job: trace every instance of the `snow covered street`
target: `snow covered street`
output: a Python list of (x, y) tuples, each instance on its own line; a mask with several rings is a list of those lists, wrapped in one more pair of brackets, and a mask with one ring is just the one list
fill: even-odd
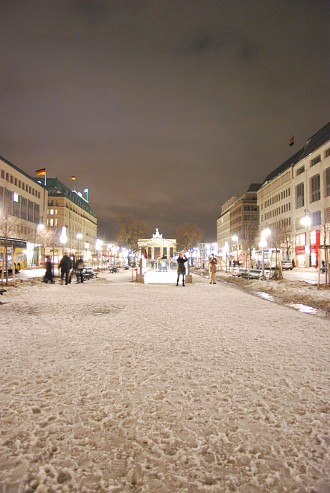
[(85, 493), (224, 493), (228, 492), (253, 493), (326, 493), (330, 492), (329, 429), (329, 321), (300, 313), (287, 307), (274, 304), (222, 283), (211, 286), (206, 278), (194, 276), (194, 283), (186, 286), (139, 284), (130, 281), (130, 273), (124, 271), (117, 274), (102, 273), (98, 278), (85, 283), (68, 285), (24, 284), (7, 292), (0, 307), (1, 355), (1, 395), (0, 492), (5, 493)]

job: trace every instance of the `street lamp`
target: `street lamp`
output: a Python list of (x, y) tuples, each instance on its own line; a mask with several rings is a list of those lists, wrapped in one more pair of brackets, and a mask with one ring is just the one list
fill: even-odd
[[(301, 224), (305, 227), (306, 231), (305, 242), (305, 255), (308, 254), (308, 266), (310, 267), (312, 266), (311, 255), (311, 235), (310, 230), (311, 222), (311, 218), (308, 214), (310, 213), (306, 210), (305, 211), (305, 215), (301, 220)], [(307, 240), (307, 229), (308, 231), (308, 243)]]
[(95, 245), (95, 249), (97, 252), (97, 258), (98, 268), (100, 268), (99, 255), (99, 253), (102, 249), (103, 241), (99, 239), (97, 239)]
[(62, 256), (64, 255), (64, 251), (65, 245), (67, 242), (67, 237), (66, 228), (67, 227), (63, 226), (61, 232), (60, 239), (60, 243), (64, 246), (62, 247), (63, 249)]
[(39, 256), (39, 244), (37, 250), (38, 259), (37, 257), (37, 265), (40, 266), (40, 256), (41, 256), (42, 260), (42, 263), (44, 263), (44, 260), (45, 254), (43, 254), (42, 245), (45, 242), (41, 241), (43, 240), (41, 237), (45, 227), (44, 224), (41, 223), (37, 225), (37, 231), (38, 239), (37, 237), (38, 244), (40, 243), (41, 243), (40, 253), (41, 255)]
[(232, 236), (232, 241), (236, 242), (236, 264), (238, 267), (238, 237), (236, 234)]
[(225, 272), (229, 271), (228, 270), (228, 266), (227, 264), (228, 258), (229, 246), (227, 241), (226, 240), (224, 248), (225, 254)]
[(262, 250), (262, 279), (266, 278), (265, 277), (264, 275), (265, 269), (265, 265), (264, 250), (267, 246), (267, 237), (271, 235), (271, 231), (269, 228), (265, 228), (265, 229), (261, 231), (261, 238), (259, 244), (259, 246)]
[(78, 257), (80, 254), (80, 243), (83, 237), (82, 233), (77, 233), (76, 237), (78, 241)]

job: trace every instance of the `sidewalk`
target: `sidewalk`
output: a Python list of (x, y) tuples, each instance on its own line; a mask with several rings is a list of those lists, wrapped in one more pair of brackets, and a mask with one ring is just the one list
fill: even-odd
[(130, 282), (130, 273), (126, 271), (116, 274), (101, 273), (98, 278), (82, 284), (60, 285), (22, 283), (18, 288), (9, 289), (0, 307), (2, 440), (0, 444), (0, 491), (51, 491), (77, 493), (206, 493), (251, 492), (255, 493), (327, 491), (330, 485), (326, 431), (328, 424), (329, 322), (304, 315), (285, 307), (262, 300), (223, 283), (210, 285), (207, 279), (195, 275), (193, 283), (186, 286), (141, 284)]

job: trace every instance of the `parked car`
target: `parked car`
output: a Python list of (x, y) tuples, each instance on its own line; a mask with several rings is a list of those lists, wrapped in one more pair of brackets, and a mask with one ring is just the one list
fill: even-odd
[(282, 270), (291, 270), (293, 269), (293, 265), (291, 261), (282, 261)]

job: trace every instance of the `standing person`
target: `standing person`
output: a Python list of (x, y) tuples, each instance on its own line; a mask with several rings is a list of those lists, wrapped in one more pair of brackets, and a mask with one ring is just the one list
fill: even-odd
[(61, 269), (61, 284), (63, 284), (63, 281), (65, 277), (65, 284), (66, 286), (69, 282), (69, 275), (72, 268), (72, 261), (70, 257), (65, 253), (61, 260), (59, 264), (59, 268)]
[(84, 282), (84, 278), (83, 274), (84, 264), (83, 259), (81, 256), (77, 261), (76, 265), (76, 269), (77, 283), (81, 282), (82, 283)]
[(55, 282), (53, 278), (54, 277), (53, 274), (52, 264), (49, 256), (46, 256), (46, 261), (45, 266), (46, 270), (44, 278), (44, 282), (46, 283), (50, 282), (53, 283)]
[(216, 280), (217, 264), (217, 259), (213, 254), (209, 260), (209, 264), (210, 280), (210, 284), (216, 284)]
[(179, 280), (181, 274), (182, 277), (182, 286), (185, 286), (185, 277), (186, 271), (185, 264), (188, 260), (184, 254), (182, 253), (180, 253), (178, 258), (177, 259), (178, 266), (177, 271), (177, 287), (179, 284)]

